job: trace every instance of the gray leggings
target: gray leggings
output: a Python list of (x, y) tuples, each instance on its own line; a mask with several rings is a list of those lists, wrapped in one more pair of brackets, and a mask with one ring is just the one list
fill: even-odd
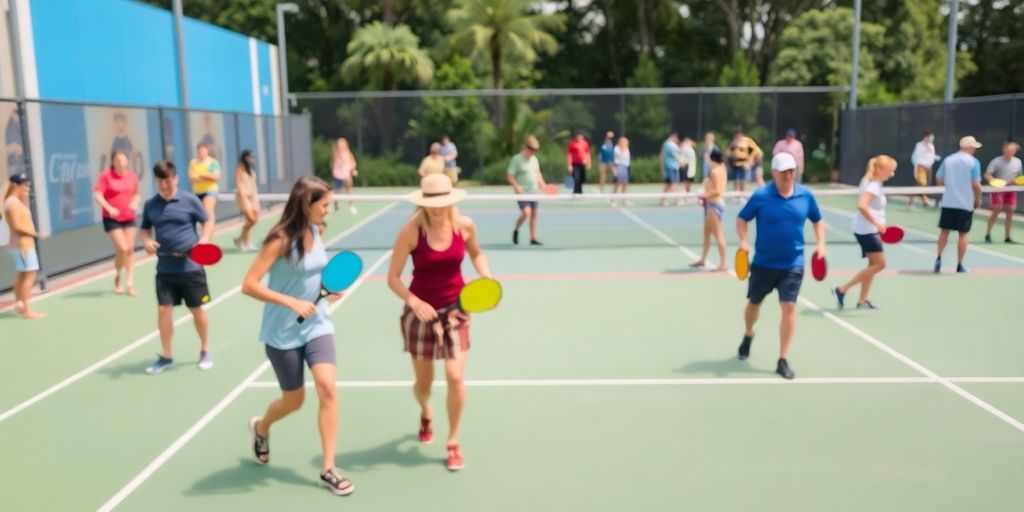
[(282, 391), (292, 391), (304, 387), (304, 374), (303, 361), (311, 368), (315, 365), (325, 363), (336, 364), (336, 355), (333, 335), (325, 335), (316, 338), (297, 348), (285, 350), (276, 349), (268, 345), (265, 346), (266, 354), (272, 365)]

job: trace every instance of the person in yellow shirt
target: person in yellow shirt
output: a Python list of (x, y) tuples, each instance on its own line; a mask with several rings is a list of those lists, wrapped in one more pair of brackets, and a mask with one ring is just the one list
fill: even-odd
[(763, 156), (763, 152), (753, 139), (745, 135), (742, 129), (739, 129), (732, 140), (728, 149), (727, 162), (729, 169), (729, 178), (734, 182), (734, 190), (739, 191), (745, 191), (745, 182), (750, 180), (750, 174), (752, 170), (752, 165), (758, 161)]
[(430, 154), (423, 158), (418, 169), (418, 174), (422, 177), (432, 174), (439, 173), (437, 174), (445, 173), (446, 160), (441, 155), (441, 145), (435, 142), (430, 145)]
[(197, 145), (197, 157), (190, 162), (188, 172), (189, 178), (193, 191), (201, 201), (210, 219), (215, 219), (215, 209), (217, 202), (221, 169), (219, 162), (211, 156), (208, 145), (202, 142)]

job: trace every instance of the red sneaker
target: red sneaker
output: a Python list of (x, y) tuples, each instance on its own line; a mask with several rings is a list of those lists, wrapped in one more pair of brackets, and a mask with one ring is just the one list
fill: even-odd
[(451, 471), (457, 471), (463, 469), (465, 466), (465, 461), (458, 444), (452, 444), (447, 446), (447, 468)]
[(433, 433), (431, 426), (431, 419), (421, 417), (421, 426), (419, 432), (419, 438), (420, 442), (424, 444), (431, 444), (434, 438)]

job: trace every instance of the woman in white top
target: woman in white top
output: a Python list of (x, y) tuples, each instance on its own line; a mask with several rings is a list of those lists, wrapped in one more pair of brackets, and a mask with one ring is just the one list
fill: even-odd
[[(613, 175), (613, 193), (625, 193), (629, 182), (629, 174), (631, 162), (631, 154), (629, 148), (629, 140), (624, 136), (619, 138), (617, 145), (613, 148), (613, 164), (614, 168)], [(623, 202), (624, 206), (632, 204), (628, 200)], [(612, 206), (616, 205), (614, 198), (611, 202)]]
[(860, 271), (847, 283), (836, 287), (832, 291), (836, 298), (839, 309), (843, 309), (845, 294), (854, 286), (860, 283), (861, 289), (856, 309), (879, 309), (868, 300), (874, 276), (885, 268), (886, 263), (880, 234), (886, 232), (886, 196), (882, 191), (883, 183), (894, 175), (898, 163), (889, 155), (879, 155), (869, 160), (865, 176), (859, 186), (860, 195), (852, 227), (855, 236), (862, 250), (862, 256), (868, 258), (868, 266)]
[[(920, 186), (928, 186), (931, 180), (932, 168), (935, 162), (939, 160), (934, 147), (934, 136), (931, 131), (925, 131), (923, 139), (916, 144), (911, 159), (915, 168), (914, 173), (915, 182)], [(920, 195), (922, 203), (925, 207), (931, 206), (927, 195)], [(908, 202), (908, 208), (912, 208), (914, 203), (915, 196), (911, 196)]]

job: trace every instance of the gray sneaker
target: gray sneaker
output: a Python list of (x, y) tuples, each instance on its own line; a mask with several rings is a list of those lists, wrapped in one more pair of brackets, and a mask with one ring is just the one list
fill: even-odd
[(157, 374), (163, 371), (168, 367), (173, 364), (173, 358), (167, 358), (159, 354), (157, 361), (155, 362), (145, 369), (145, 373), (151, 375)]
[(214, 363), (212, 357), (208, 351), (201, 351), (198, 366), (202, 370), (208, 370), (213, 368)]

